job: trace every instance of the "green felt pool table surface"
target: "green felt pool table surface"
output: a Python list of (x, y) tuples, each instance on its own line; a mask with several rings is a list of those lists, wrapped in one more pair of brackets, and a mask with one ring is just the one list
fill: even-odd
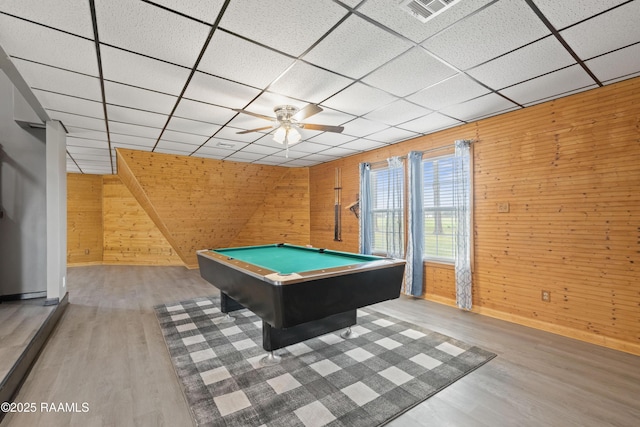
[(341, 267), (383, 259), (377, 256), (357, 254), (314, 248), (284, 244), (275, 244), (271, 245), (251, 246), (244, 247), (216, 249), (211, 251), (228, 257), (283, 274), (300, 273), (300, 272), (333, 268)]

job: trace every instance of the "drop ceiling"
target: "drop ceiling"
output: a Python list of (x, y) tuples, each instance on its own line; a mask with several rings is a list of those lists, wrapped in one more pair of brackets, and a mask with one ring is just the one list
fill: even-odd
[[(67, 130), (67, 166), (69, 173), (116, 174), (115, 148), (125, 148), (233, 161), (294, 167), (309, 166), (366, 151), (640, 75), (640, 0), (461, 0), (424, 24), (399, 7), (400, 0), (281, 0), (277, 1), (169, 0), (0, 0), (0, 45), (50, 118), (61, 121)], [(237, 108), (272, 117), (275, 105), (288, 104), (301, 108), (312, 102), (324, 110), (305, 121), (345, 127), (341, 134), (302, 129), (302, 142), (291, 147), (287, 155), (268, 130), (238, 135), (240, 131), (268, 126), (269, 122), (233, 111)]]

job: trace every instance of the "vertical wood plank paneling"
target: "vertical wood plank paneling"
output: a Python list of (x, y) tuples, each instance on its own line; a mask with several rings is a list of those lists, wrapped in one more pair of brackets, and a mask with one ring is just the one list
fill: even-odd
[(118, 176), (103, 176), (104, 247), (103, 264), (142, 265), (183, 265), (182, 261), (162, 234)]
[(309, 217), (309, 175), (308, 168), (289, 168), (271, 191), (269, 195), (240, 230), (229, 246), (233, 247), (284, 242), (293, 244), (304, 245), (309, 244), (310, 240)]
[[(475, 236), (474, 311), (627, 351), (640, 353), (640, 162), (640, 77), (390, 146), (310, 168), (311, 216), (311, 240), (314, 245), (354, 251), (358, 246), (358, 230), (355, 218), (344, 217), (343, 242), (333, 242), (332, 183), (335, 167), (343, 168), (344, 196), (352, 198), (358, 191), (358, 163), (365, 161), (373, 162), (392, 156), (452, 143), (457, 139), (474, 139), (474, 232)], [(432, 271), (426, 266), (425, 298), (449, 303), (453, 294), (453, 275), (442, 271)], [(551, 293), (551, 302), (543, 302), (540, 295), (543, 289)], [(498, 213), (498, 204), (509, 203), (509, 212)]]
[[(271, 203), (271, 197), (283, 191), (277, 187), (289, 172), (289, 168), (153, 153), (130, 150), (118, 150), (118, 174), (188, 267), (197, 267), (196, 251), (205, 248), (231, 246), (235, 238), (248, 239), (246, 235), (239, 235), (265, 203)], [(265, 208), (262, 221), (280, 224), (279, 215), (285, 213)], [(289, 197), (290, 209), (304, 209), (304, 199)], [(271, 243), (277, 232), (264, 234), (257, 237), (270, 240), (259, 243)], [(307, 233), (303, 218), (298, 217), (298, 228), (302, 234)], [(299, 194), (303, 190), (292, 188), (293, 194)]]
[(102, 175), (70, 174), (67, 177), (67, 264), (74, 265), (101, 263), (103, 255), (102, 194)]

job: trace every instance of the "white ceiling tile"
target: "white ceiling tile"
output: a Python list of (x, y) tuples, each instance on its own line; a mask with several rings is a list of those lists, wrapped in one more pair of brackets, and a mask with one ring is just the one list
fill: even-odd
[(424, 42), (423, 46), (454, 66), (464, 70), (496, 57), (551, 33), (529, 6), (523, 1), (500, 1), (457, 23), (440, 33)]
[(178, 152), (187, 155), (191, 153), (196, 150), (198, 146), (195, 146), (191, 144), (182, 143), (178, 141), (173, 141), (167, 140), (163, 137), (158, 143), (154, 151), (167, 152), (167, 150), (171, 150), (171, 152)]
[(560, 30), (570, 25), (602, 12), (619, 4), (623, 3), (628, 0), (577, 0), (569, 1), (547, 0), (535, 0), (535, 4), (556, 29)]
[(562, 31), (561, 35), (581, 59), (586, 60), (596, 56), (636, 42), (638, 41), (640, 34), (638, 23), (638, 17), (640, 17), (640, 1), (633, 1), (610, 11)]
[(101, 131), (89, 130), (72, 126), (66, 126), (67, 132), (68, 130), (67, 136), (70, 137), (85, 139), (101, 140), (106, 141), (107, 139), (107, 135), (106, 131)]
[(339, 157), (320, 154), (312, 154), (305, 156), (304, 159), (321, 163), (332, 161), (337, 159)]
[(364, 116), (364, 118), (393, 126), (423, 116), (432, 112), (432, 111), (420, 106), (411, 103), (404, 100), (399, 100), (371, 112)]
[(234, 153), (236, 150), (232, 149), (228, 149), (212, 146), (207, 145), (198, 149), (194, 154), (196, 156), (215, 156), (218, 158), (224, 158)]
[(38, 62), (95, 76), (99, 76), (94, 42), (61, 32), (5, 15), (0, 14), (0, 45), (10, 55)]
[(439, 110), (447, 106), (460, 103), (479, 96), (489, 93), (489, 89), (482, 86), (463, 74), (460, 74), (436, 85), (421, 91), (407, 98), (408, 100), (434, 110)]
[(106, 139), (102, 140), (90, 139), (74, 137), (67, 133), (67, 137), (66, 141), (67, 147), (86, 147), (95, 148), (108, 149), (108, 143)]
[(229, 121), (236, 113), (229, 109), (197, 101), (182, 98), (174, 114), (174, 116), (222, 125)]
[(233, 141), (243, 142), (248, 143), (253, 142), (265, 135), (259, 133), (237, 134), (243, 129), (241, 129), (228, 126), (221, 129), (216, 135), (217, 138), (227, 139)]
[(67, 173), (81, 173), (81, 172), (77, 165), (71, 161), (70, 163), (68, 160), (66, 169)]
[(281, 146), (273, 141), (271, 141), (271, 146), (265, 144), (269, 141), (266, 141), (262, 144), (253, 143), (246, 146), (243, 151), (247, 152), (260, 154), (265, 155), (271, 155), (276, 153), (282, 150)]
[(89, 76), (48, 66), (14, 58), (13, 62), (21, 75), (29, 85), (32, 88), (42, 89), (63, 94), (101, 101), (102, 97), (99, 80), (97, 77)]
[(189, 144), (193, 146), (193, 150), (199, 146), (203, 144), (208, 140), (209, 136), (198, 135), (187, 133), (174, 131), (166, 129), (162, 135), (161, 140), (165, 141), (180, 142), (178, 143)]
[(500, 89), (549, 72), (574, 64), (575, 60), (555, 37), (551, 36), (544, 39), (514, 51), (468, 71), (468, 74), (494, 89)]
[(289, 167), (307, 167), (312, 166), (318, 164), (318, 162), (305, 158), (303, 159), (296, 159), (286, 163), (282, 166)]
[(506, 96), (523, 105), (548, 98), (554, 96), (562, 96), (566, 92), (585, 87), (589, 87), (595, 84), (589, 76), (580, 66), (575, 65), (511, 87), (501, 91)]
[(198, 70), (238, 82), (262, 89), (266, 87), (294, 63), (294, 59), (282, 54), (222, 31), (216, 31), (199, 65)]
[(123, 84), (105, 81), (105, 94), (107, 103), (110, 104), (140, 109), (148, 111), (169, 114), (173, 108), (178, 98), (174, 96), (134, 87)]
[(249, 143), (245, 142), (229, 140), (216, 137), (209, 139), (205, 146), (199, 149), (201, 150), (208, 147), (212, 148), (228, 150), (235, 151), (240, 150), (246, 147)]
[(137, 136), (145, 138), (158, 138), (160, 134), (161, 128), (156, 127), (152, 127), (109, 121), (109, 131), (115, 133), (134, 136)]
[(93, 39), (93, 28), (91, 22), (91, 14), (88, 1), (82, 0), (53, 1), (29, 0), (20, 0), (18, 1), (3, 1), (1, 5), (2, 11), (36, 22), (79, 35), (88, 38)]
[(388, 144), (384, 143), (365, 139), (359, 139), (354, 141), (349, 142), (342, 145), (339, 147), (355, 150), (363, 151), (367, 151), (382, 147)]
[(335, 146), (340, 145), (355, 139), (353, 136), (342, 134), (340, 133), (326, 132), (321, 133), (304, 130), (303, 134), (310, 141), (322, 144), (329, 146)]
[(232, 161), (249, 162), (258, 160), (266, 156), (263, 154), (251, 153), (243, 151), (239, 151), (234, 153), (226, 158), (226, 160)]
[(462, 122), (452, 118), (448, 117), (436, 112), (420, 118), (398, 125), (398, 127), (415, 132), (424, 134), (455, 126), (462, 124)]
[(364, 82), (384, 90), (401, 97), (406, 96), (428, 86), (432, 85), (456, 74), (455, 70), (436, 59), (420, 47), (415, 47), (410, 50), (399, 57), (386, 64), (363, 79)]
[(193, 67), (212, 27), (199, 23), (179, 15), (140, 1), (134, 2), (127, 0), (96, 0), (96, 12), (100, 42), (129, 50), (191, 68)]
[(260, 164), (269, 165), (282, 165), (289, 161), (289, 159), (285, 157), (284, 153), (281, 155), (270, 156), (260, 159)]
[(107, 113), (110, 121), (115, 121), (159, 128), (163, 128), (167, 120), (167, 116), (163, 114), (148, 112), (129, 108), (110, 105), (107, 105)]
[(321, 104), (334, 109), (347, 113), (359, 116), (396, 100), (397, 98), (381, 90), (360, 83), (356, 83)]
[(312, 153), (316, 153), (319, 151), (325, 150), (330, 147), (322, 144), (316, 144), (312, 142), (306, 141), (301, 141), (300, 143), (293, 145), (288, 149), (296, 153), (303, 153), (307, 154)]
[(221, 126), (213, 124), (200, 121), (196, 121), (177, 117), (173, 116), (168, 124), (167, 129), (194, 134), (201, 135), (209, 137), (219, 130)]
[(640, 69), (640, 43), (596, 58), (586, 62), (586, 66), (593, 72), (600, 81), (605, 82), (612, 80), (616, 80), (621, 77), (635, 75)]
[(376, 122), (362, 118), (357, 118), (345, 124), (344, 125), (344, 134), (362, 137), (379, 131), (385, 129), (389, 126), (382, 123)]
[(108, 146), (107, 148), (106, 143), (104, 148), (100, 148), (81, 146), (67, 146), (67, 151), (75, 158), (80, 158), (80, 156), (84, 156), (85, 159), (93, 158), (101, 160), (108, 159), (110, 156)]
[[(233, 127), (240, 129), (247, 130), (269, 127), (268, 129), (257, 131), (264, 134), (269, 133), (275, 128), (269, 126), (275, 125), (275, 121), (269, 121), (249, 115), (240, 113), (237, 114), (227, 125)], [(275, 116), (272, 112), (269, 116)], [(252, 111), (251, 106), (248, 111)]]
[(101, 53), (104, 77), (107, 80), (128, 84), (173, 95), (179, 95), (182, 90), (190, 72), (188, 69), (169, 64), (164, 62), (105, 46), (101, 46)]
[(276, 2), (272, 2), (257, 0), (245, 0), (241, 2), (231, 2), (220, 24), (221, 27), (281, 51), (295, 56), (299, 56), (336, 24), (347, 12), (344, 8), (329, 0), (318, 0), (311, 2), (302, 2), (295, 0), (280, 0)]
[(387, 32), (357, 16), (352, 15), (324, 39), (305, 56), (305, 60), (353, 78), (359, 78), (379, 67), (411, 47), (410, 42), (399, 38)]
[(97, 118), (54, 111), (48, 111), (49, 115), (52, 119), (61, 121), (65, 127), (75, 127), (99, 131), (106, 131), (104, 118)]
[(104, 119), (104, 113), (102, 103), (97, 101), (92, 101), (64, 95), (38, 90), (33, 90), (34, 93), (44, 108), (50, 110), (55, 110), (75, 114), (91, 116), (92, 117)]
[(319, 103), (347, 86), (353, 82), (352, 80), (324, 70), (300, 61), (299, 61), (279, 79), (269, 87), (269, 91), (279, 93), (284, 95), (314, 103)]
[(459, 104), (442, 109), (441, 112), (457, 119), (465, 121), (472, 121), (480, 117), (484, 117), (488, 115), (506, 111), (517, 107), (515, 104), (496, 94), (491, 93), (481, 97)]
[(394, 143), (411, 139), (416, 137), (420, 135), (413, 132), (402, 129), (394, 128), (389, 128), (384, 130), (367, 136), (366, 140), (367, 139), (380, 142), (389, 143)]
[(214, 23), (223, 5), (223, 0), (191, 0), (186, 2), (183, 0), (154, 0), (154, 2), (161, 5), (189, 16), (195, 19), (203, 21), (210, 24)]
[(352, 120), (356, 117), (327, 107), (324, 105), (322, 105), (323, 111), (309, 118), (304, 120), (304, 123), (309, 123), (331, 125), (339, 126)]
[(184, 95), (187, 98), (194, 100), (206, 102), (216, 105), (229, 108), (242, 108), (261, 92), (256, 89), (196, 71)]
[(340, 157), (344, 157), (349, 156), (355, 154), (359, 152), (359, 150), (355, 150), (346, 148), (338, 147), (333, 147), (320, 152), (319, 154), (330, 156)]
[(451, 6), (447, 11), (443, 12), (429, 20), (428, 24), (423, 23), (399, 7), (397, 2), (389, 2), (389, 0), (368, 0), (356, 10), (370, 17), (391, 29), (416, 42), (421, 42), (464, 17), (474, 12), (494, 0), (467, 0), (458, 2)]
[(125, 148), (146, 149), (151, 149), (155, 145), (157, 138), (148, 138), (131, 135), (123, 134), (111, 131), (110, 135), (112, 147), (118, 148), (119, 147)]

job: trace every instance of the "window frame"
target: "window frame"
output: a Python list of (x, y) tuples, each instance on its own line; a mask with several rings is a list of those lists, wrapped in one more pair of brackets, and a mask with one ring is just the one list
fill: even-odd
[[(423, 204), (422, 208), (423, 222), (423, 262), (436, 262), (451, 265), (455, 265), (455, 242), (457, 226), (456, 222), (456, 209), (454, 204), (443, 206), (442, 205), (429, 207), (426, 206), (427, 199), (425, 195), (428, 183), (430, 188), (434, 188), (434, 182), (438, 183), (438, 196), (433, 189), (434, 197), (434, 204), (436, 199), (440, 200), (442, 195), (441, 188), (441, 180), (438, 172), (435, 167), (433, 172), (438, 174), (438, 180), (427, 183), (425, 171), (425, 164), (444, 160), (455, 161), (455, 157), (454, 153), (448, 153), (442, 155), (424, 158), (422, 160), (422, 164)], [(427, 213), (433, 213), (436, 217), (436, 213), (449, 212), (453, 224), (451, 233), (446, 234), (450, 236), (451, 244), (451, 257), (443, 256), (439, 253), (434, 255), (429, 254), (427, 250), (427, 242), (428, 236), (438, 236), (438, 233), (427, 233)], [(450, 182), (451, 188), (450, 192), (453, 192), (453, 178)]]

